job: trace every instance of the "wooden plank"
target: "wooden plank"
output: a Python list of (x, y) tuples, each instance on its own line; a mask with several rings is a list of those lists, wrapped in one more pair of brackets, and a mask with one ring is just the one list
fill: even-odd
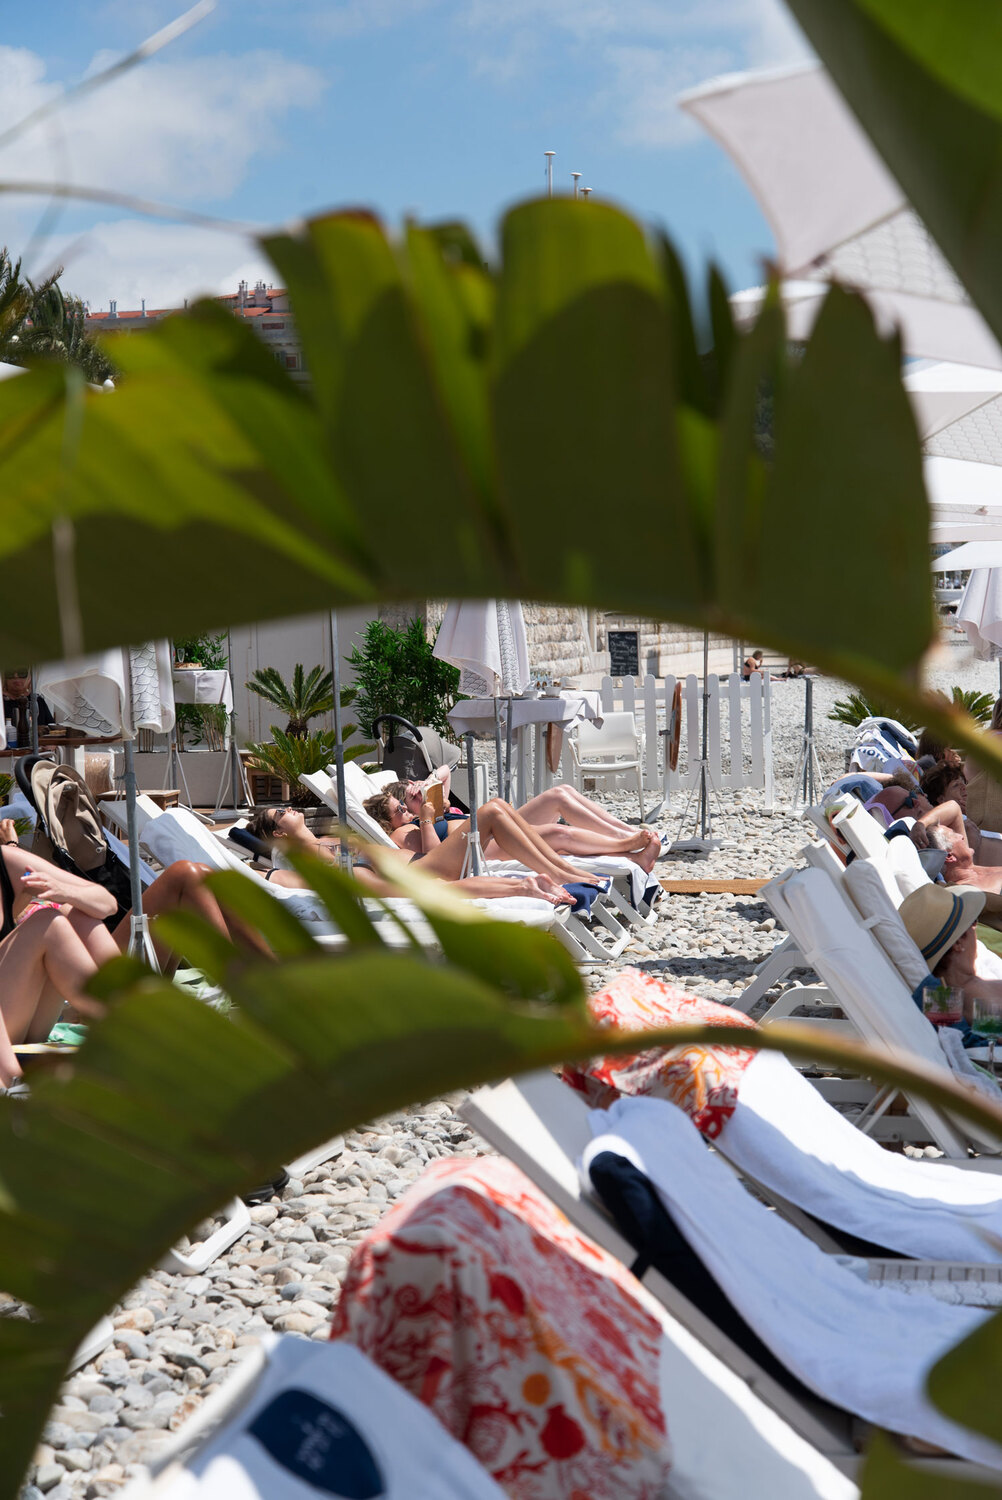
[(690, 879), (661, 878), (659, 882), (665, 892), (669, 894), (756, 894), (768, 883), (767, 879), (748, 878)]

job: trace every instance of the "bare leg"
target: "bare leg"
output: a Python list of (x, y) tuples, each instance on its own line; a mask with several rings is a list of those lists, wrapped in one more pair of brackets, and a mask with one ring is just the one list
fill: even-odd
[[(143, 893), (143, 911), (152, 918), (162, 912), (184, 908), (201, 916), (229, 940), (239, 942), (255, 951), (266, 953), (270, 951), (257, 934), (250, 931), (244, 924), (225, 916), (216, 898), (204, 883), (205, 876), (210, 873), (209, 867), (188, 861), (177, 861), (168, 867)], [(129, 936), (129, 914), (125, 915), (114, 930), (113, 937), (119, 951), (125, 951)], [(155, 941), (158, 960), (164, 964), (172, 959), (170, 950)]]
[(611, 837), (563, 824), (537, 825), (537, 830), (546, 843), (556, 852), (581, 857), (609, 855), (630, 858), (647, 872), (651, 871), (660, 852), (661, 845), (659, 836), (651, 830), (636, 829), (624, 837)]
[(525, 822), (535, 825), (551, 823), (560, 818), (573, 827), (590, 830), (596, 833), (621, 837), (637, 831), (604, 810), (567, 784), (560, 784), (544, 791), (531, 799), (516, 811)]
[(45, 1041), (66, 999), (77, 1008), (95, 1010), (94, 1002), (82, 1001), (81, 989), (97, 969), (93, 959), (67, 919), (54, 909), (34, 913), (0, 944), (0, 1078), (5, 1086), (22, 1074), (11, 1043), (26, 1041)]
[(540, 874), (547, 875), (558, 883), (572, 882), (590, 884), (596, 883), (594, 879), (561, 860), (539, 836), (537, 830), (525, 824), (502, 802), (492, 798), (478, 813), (478, 823), (485, 846), (492, 837), (505, 858), (518, 860)]

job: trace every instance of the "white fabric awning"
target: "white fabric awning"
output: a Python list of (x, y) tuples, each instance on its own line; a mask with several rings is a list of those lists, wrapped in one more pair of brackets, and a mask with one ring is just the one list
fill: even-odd
[(516, 602), (488, 600), (453, 603), (448, 606), (434, 646), (434, 655), (460, 669), (459, 691), (472, 697), (517, 696), (528, 687), (530, 679), (527, 642), (521, 604)]
[(173, 727), (175, 716), (170, 642), (163, 641), (136, 647), (113, 650), (60, 663), (48, 663), (37, 670), (36, 678), (37, 690), (57, 713), (61, 722), (96, 736), (122, 735), (133, 739), (141, 728), (165, 734)]

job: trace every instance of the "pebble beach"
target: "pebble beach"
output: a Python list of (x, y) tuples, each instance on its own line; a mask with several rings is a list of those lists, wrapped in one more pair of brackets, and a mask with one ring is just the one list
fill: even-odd
[[(252, 1229), (201, 1275), (187, 1277), (157, 1270), (147, 1275), (113, 1313), (114, 1343), (66, 1382), (46, 1429), (21, 1500), (90, 1500), (117, 1493), (137, 1475), (268, 1330), (324, 1341), (353, 1246), (433, 1160), (441, 1156), (474, 1156), (488, 1149), (459, 1118), (453, 1098), (428, 1102), (346, 1134), (330, 1160), (287, 1185), (281, 1194), (251, 1210)], [(780, 937), (767, 905), (757, 896), (703, 894), (665, 897), (658, 922), (642, 931), (615, 963), (587, 970), (586, 985), (596, 989), (629, 963), (701, 995), (726, 1003), (737, 995)], [(713, 817), (714, 835), (724, 842), (707, 860), (678, 855), (660, 860), (655, 872), (662, 877), (771, 877), (800, 859), (809, 828), (791, 809), (793, 782), (803, 742), (804, 683), (776, 681), (772, 689), (775, 808), (766, 811), (760, 791), (723, 792)], [(826, 717), (845, 685), (819, 677), (814, 686), (815, 734), (824, 785), (841, 772), (853, 731)], [(972, 661), (964, 646), (944, 645), (928, 685), (948, 690), (953, 683), (998, 693), (999, 665)], [(636, 800), (624, 793), (602, 799), (623, 818), (636, 821)], [(658, 826), (675, 834), (682, 803), (663, 813)], [(0, 1315), (21, 1316), (19, 1306), (9, 1302)]]

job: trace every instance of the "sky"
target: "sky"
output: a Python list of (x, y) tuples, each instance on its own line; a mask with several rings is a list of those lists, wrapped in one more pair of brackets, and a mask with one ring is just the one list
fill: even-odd
[[(463, 218), (490, 247), (504, 207), (544, 190), (544, 151), (554, 150), (555, 189), (569, 191), (575, 169), (596, 195), (668, 230), (696, 275), (714, 258), (734, 288), (756, 283), (772, 236), (728, 158), (675, 107), (678, 92), (724, 72), (792, 63), (811, 54), (780, 0), (220, 0), (208, 19), (145, 64), (65, 107), (0, 148), (0, 181), (66, 182), (112, 190), (262, 229), (335, 207), (366, 205), (394, 226), (408, 213), (425, 220)], [(238, 280), (273, 279), (251, 235), (145, 218), (117, 206), (53, 208), (42, 196), (0, 194), (0, 238), (35, 277), (62, 263), (64, 288), (100, 308), (174, 306), (196, 293), (235, 290)], [(45, 0), (33, 6), (10, 7), (0, 23), (0, 132), (115, 60), (184, 9), (184, 0)]]

